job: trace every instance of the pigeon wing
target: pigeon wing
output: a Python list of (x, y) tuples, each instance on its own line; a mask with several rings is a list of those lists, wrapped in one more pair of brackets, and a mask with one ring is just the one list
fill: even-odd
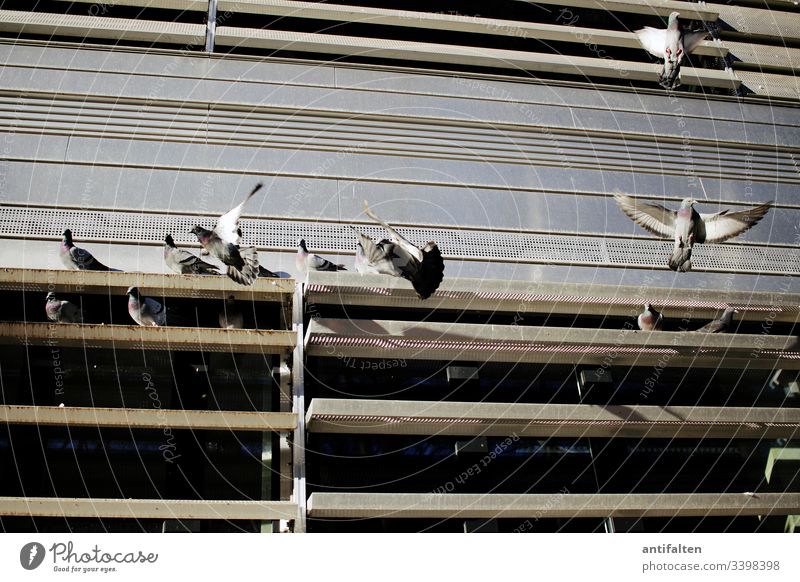
[(764, 203), (756, 207), (741, 211), (732, 213), (726, 210), (719, 213), (711, 214), (700, 214), (705, 226), (706, 242), (713, 243), (723, 242), (742, 233), (760, 221), (766, 214), (772, 205), (768, 203)]
[(226, 213), (219, 218), (214, 230), (219, 237), (227, 243), (239, 245), (241, 240), (241, 230), (238, 223), (245, 206), (252, 196), (263, 187), (263, 183), (258, 183), (242, 202)]
[(696, 32), (688, 32), (683, 34), (683, 42), (684, 54), (690, 54), (700, 45), (702, 41), (706, 39), (709, 34), (705, 31), (698, 31)]
[(629, 196), (619, 194), (615, 194), (615, 199), (623, 212), (636, 223), (652, 233), (662, 237), (673, 238), (675, 231), (675, 224), (677, 213), (657, 204), (640, 202)]
[(369, 208), (367, 201), (364, 201), (364, 211), (368, 216), (383, 226), (390, 234), (394, 243), (400, 247), (409, 255), (415, 258), (417, 261), (422, 262), (423, 258), (423, 254), (421, 250), (399, 234), (399, 233), (388, 224), (375, 215)]
[(645, 27), (635, 32), (639, 41), (645, 50), (654, 56), (661, 58), (665, 58), (666, 34), (667, 31), (663, 29), (657, 29), (650, 27)]
[[(380, 244), (376, 244), (371, 238), (351, 226), (358, 238), (364, 252), (365, 261), (374, 272), (381, 274), (385, 274), (395, 276), (402, 276), (400, 270), (392, 263), (391, 249), (394, 245), (388, 241), (384, 241)], [(389, 245), (388, 250), (385, 245)]]

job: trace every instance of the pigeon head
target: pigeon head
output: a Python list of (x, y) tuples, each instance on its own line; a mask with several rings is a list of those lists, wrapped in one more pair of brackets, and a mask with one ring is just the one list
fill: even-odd
[(131, 297), (138, 300), (139, 298), (139, 292), (138, 287), (132, 286), (127, 289), (126, 293)]
[(694, 206), (697, 202), (698, 201), (690, 197), (682, 200), (681, 204), (681, 208), (690, 208)]
[(167, 234), (164, 240), (167, 245), (171, 247), (175, 247), (177, 245), (175, 245), (173, 237), (169, 234)]
[(648, 302), (644, 304), (645, 311), (650, 311), (652, 306), (651, 307), (651, 303)]
[(190, 231), (190, 233), (195, 235), (201, 242), (205, 239), (210, 235), (210, 231), (209, 231), (198, 225), (195, 225)]
[(72, 245), (73, 244), (72, 233), (70, 229), (66, 229), (63, 233), (63, 242), (68, 245)]
[(306, 243), (304, 239), (300, 239), (299, 244), (299, 249), (306, 253), (308, 252), (308, 250), (306, 246)]
[(678, 27), (678, 25), (680, 13), (676, 11), (672, 11), (674, 12), (671, 12), (668, 18), (668, 27), (674, 29)]
[(56, 299), (54, 292), (48, 292), (46, 297), (46, 301), (55, 301)]

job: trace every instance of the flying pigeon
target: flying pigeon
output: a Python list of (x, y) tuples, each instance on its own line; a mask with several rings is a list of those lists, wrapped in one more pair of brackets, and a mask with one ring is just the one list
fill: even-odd
[(368, 216), (386, 228), (392, 239), (383, 239), (377, 244), (368, 237), (351, 226), (359, 239), (356, 254), (356, 270), (360, 273), (376, 273), (405, 278), (410, 281), (421, 299), (426, 299), (434, 293), (443, 280), (444, 262), (437, 244), (431, 240), (421, 249), (415, 246), (403, 237), (387, 223), (378, 218), (369, 208), (365, 200), (363, 209)]
[(246, 204), (255, 193), (262, 188), (263, 184), (259, 182), (241, 203), (220, 217), (214, 229), (210, 231), (198, 225), (194, 226), (191, 232), (197, 236), (199, 242), (208, 253), (227, 265), (227, 275), (236, 282), (245, 285), (251, 285), (259, 275), (258, 255), (255, 247), (240, 247), (241, 233), (238, 222)]
[(154, 299), (141, 296), (138, 287), (128, 287), (127, 292), (129, 297), (128, 304), (128, 311), (132, 319), (141, 326), (162, 326), (166, 324), (166, 307)]
[(234, 296), (230, 295), (225, 302), (223, 309), (219, 312), (219, 324), (222, 329), (242, 329), (244, 326), (243, 314), (236, 304)]
[(83, 317), (80, 308), (74, 304), (66, 300), (59, 300), (53, 292), (49, 292), (46, 297), (46, 305), (45, 303), (46, 314), (49, 320), (61, 323), (83, 323)]
[(164, 255), (164, 260), (168, 267), (177, 273), (182, 274), (220, 275), (218, 268), (211, 264), (204, 261), (189, 251), (177, 248), (175, 244), (172, 236), (168, 234), (165, 238)]
[(60, 247), (60, 256), (62, 263), (69, 269), (76, 270), (109, 271), (113, 270), (98, 261), (89, 251), (75, 246), (73, 243), (72, 233), (70, 229), (66, 229), (63, 233), (63, 238)]
[(335, 264), (330, 261), (308, 251), (305, 240), (300, 239), (295, 260), (296, 267), (299, 272), (316, 271), (335, 271), (346, 270), (343, 264)]
[(644, 312), (639, 315), (637, 320), (639, 329), (647, 331), (662, 331), (663, 314), (655, 310), (650, 303), (645, 303), (644, 308)]
[(656, 29), (649, 26), (635, 32), (644, 49), (654, 56), (664, 60), (663, 70), (659, 77), (659, 84), (666, 89), (674, 89), (680, 85), (679, 74), (681, 65), (686, 55), (692, 53), (707, 36), (707, 31), (688, 32), (683, 30), (680, 24), (678, 12), (672, 12), (669, 16), (667, 29)]
[(736, 309), (728, 307), (725, 310), (722, 316), (695, 331), (702, 333), (724, 333), (729, 331), (732, 325), (733, 319), (733, 314), (738, 312)]
[(722, 211), (714, 214), (698, 214), (693, 207), (697, 202), (691, 198), (684, 199), (678, 211), (669, 210), (657, 204), (640, 202), (631, 197), (615, 193), (615, 198), (622, 211), (637, 224), (654, 234), (674, 239), (674, 251), (668, 262), (669, 267), (675, 271), (686, 272), (691, 270), (691, 257), (693, 245), (697, 243), (719, 243), (741, 234), (754, 225), (765, 216), (770, 207), (768, 202), (749, 209), (737, 212)]

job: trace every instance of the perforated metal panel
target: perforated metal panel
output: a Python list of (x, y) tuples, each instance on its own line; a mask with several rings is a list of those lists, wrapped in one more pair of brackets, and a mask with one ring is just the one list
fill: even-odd
[[(564, 234), (552, 235), (460, 229), (400, 227), (398, 231), (419, 246), (435, 240), (446, 257), (469, 260), (513, 262), (543, 264), (588, 265), (666, 269), (666, 262), (672, 248), (671, 241), (595, 237)], [(76, 241), (100, 241), (125, 244), (160, 244), (169, 232), (179, 244), (196, 244), (196, 238), (188, 232), (195, 223), (212, 229), (217, 217), (182, 215), (161, 215), (142, 213), (6, 206), (0, 208), (0, 236), (7, 238), (59, 239), (65, 228), (71, 228)], [(354, 253), (355, 240), (347, 224), (328, 222), (294, 221), (273, 218), (255, 219), (241, 220), (245, 244), (273, 250), (292, 250), (300, 238), (305, 238), (313, 250)], [(697, 245), (693, 257), (694, 270), (800, 276), (800, 252), (796, 249), (729, 244), (725, 245)], [(372, 225), (358, 225), (362, 231), (376, 240), (387, 236), (383, 228)]]

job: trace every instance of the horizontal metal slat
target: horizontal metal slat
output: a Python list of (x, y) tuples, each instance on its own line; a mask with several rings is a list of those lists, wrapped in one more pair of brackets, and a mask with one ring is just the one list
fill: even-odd
[(313, 398), (306, 416), (307, 431), (320, 433), (491, 436), (609, 438), (748, 438), (763, 439), (800, 437), (800, 409), (774, 408), (686, 407), (543, 404), (402, 401), (335, 399)]
[[(800, 67), (800, 49), (783, 46), (766, 45), (747, 42), (738, 42), (726, 40), (723, 45), (728, 48), (734, 67), (738, 69), (740, 65), (751, 65), (759, 68), (776, 69), (788, 69), (788, 76), (792, 76), (792, 72)], [(800, 19), (800, 14), (795, 17)], [(746, 83), (743, 78), (741, 82)]]
[(609, 361), (616, 366), (709, 367), (725, 366), (758, 369), (800, 369), (800, 340), (793, 336), (780, 336), (678, 332), (647, 332), (627, 330), (525, 326), (440, 323), (425, 323), (379, 320), (355, 320), (312, 318), (306, 333), (306, 351), (309, 356), (344, 358), (348, 357), (491, 362), (561, 363), (601, 366)]
[[(442, 30), (524, 38), (533, 38), (543, 41), (556, 41), (580, 43), (590, 42), (597, 45), (636, 48), (641, 46), (635, 35), (628, 32), (507, 20), (454, 14), (425, 12), (357, 6), (282, 0), (219, 0), (217, 6), (218, 13), (240, 13), (356, 23), (436, 30)], [(115, 0), (115, 5), (207, 11), (207, 3), (196, 0)], [(725, 48), (713, 42), (705, 42), (693, 52), (702, 55), (724, 56), (727, 52)], [(97, 0), (77, 0), (89, 4)]]
[(205, 41), (206, 26), (195, 24), (113, 18), (94, 16), (74, 15), (6, 10), (0, 10), (0, 31), (8, 32), (75, 37), (83, 39), (94, 38), (151, 42), (186, 45), (202, 45)]
[(785, 515), (797, 513), (800, 509), (800, 493), (774, 493), (644, 494), (454, 494), (402, 493), (337, 493), (315, 492), (309, 497), (308, 514), (313, 518), (538, 518), (635, 517)]
[[(439, 227), (398, 227), (399, 232), (419, 245), (434, 239), (447, 257), (470, 260), (548, 264), (651, 268), (667, 269), (666, 262), (672, 250), (672, 242), (617, 236), (522, 233)], [(59, 209), (50, 207), (0, 206), (0, 238), (59, 238), (65, 228), (71, 228), (79, 246), (85, 241), (161, 244), (163, 233), (172, 232), (177, 244), (198, 245), (188, 232), (195, 223), (212, 228), (217, 218), (174, 214), (168, 215), (137, 212), (111, 212)], [(354, 253), (355, 240), (346, 223), (265, 218), (257, 219), (246, 218), (241, 221), (245, 243), (268, 249), (294, 249), (299, 239), (313, 240), (314, 249), (342, 253)], [(800, 255), (795, 248), (729, 244), (717, 245), (704, 244), (694, 248), (692, 260), (694, 271), (755, 273), (800, 276)], [(364, 223), (359, 229), (378, 240), (384, 236), (383, 228)]]
[(128, 286), (137, 285), (143, 294), (164, 297), (184, 297), (218, 299), (233, 295), (238, 299), (253, 301), (274, 301), (287, 300), (294, 293), (294, 280), (265, 278), (257, 279), (252, 286), (244, 287), (235, 283), (225, 276), (216, 276), (115, 272), (80, 271), (34, 269), (0, 268), (0, 289), (42, 292), (56, 292), (125, 295)]
[(0, 497), (0, 515), (13, 516), (84, 518), (161, 519), (213, 519), (236, 520), (264, 520), (295, 519), (297, 515), (297, 504), (286, 501), (253, 501), (138, 499), (14, 497)]
[[(655, 64), (584, 57), (461, 46), (307, 33), (239, 28), (222, 26), (217, 28), (216, 43), (221, 46), (230, 46), (356, 56), (477, 66), (507, 68), (575, 75), (587, 77), (623, 78), (633, 80), (656, 81), (660, 66)], [(739, 82), (731, 72), (719, 70), (684, 67), (681, 71), (681, 81), (685, 84), (730, 89), (738, 87)]]
[(84, 348), (201, 351), (237, 353), (282, 354), (294, 348), (296, 341), (296, 332), (277, 330), (231, 329), (173, 327), (143, 327), (135, 325), (71, 324), (47, 323), (0, 323), (0, 343), (8, 345), (34, 345)]
[[(800, 318), (800, 295), (787, 293), (750, 293), (710, 289), (695, 289), (690, 292), (681, 288), (668, 288), (568, 283), (526, 282), (487, 279), (445, 278), (437, 292), (425, 302), (425, 308), (515, 313), (544, 313), (578, 315), (621, 316), (631, 317), (641, 312), (644, 302), (650, 302), (664, 313), (665, 318), (690, 316), (699, 320), (712, 319), (728, 306), (736, 307), (740, 312), (736, 317), (741, 320), (795, 322)], [(397, 308), (420, 308), (420, 302), (410, 283), (402, 279), (376, 275), (353, 276), (347, 273), (331, 272), (308, 273), (304, 290), (309, 305), (339, 304), (343, 305), (382, 306)]]
[(32, 406), (8, 405), (0, 405), (0, 423), (45, 425), (79, 427), (115, 427), (136, 429), (161, 428), (203, 430), (250, 431), (266, 432), (295, 430), (297, 423), (297, 414), (285, 412), (218, 411), (198, 410), (142, 409), (120, 408)]
[(793, 75), (786, 74), (786, 75), (753, 71), (738, 70), (737, 72), (742, 82), (744, 89), (758, 95), (773, 98), (783, 98), (800, 99), (800, 77)]
[[(634, 13), (638, 14), (667, 16), (673, 11), (680, 11), (683, 18), (713, 21), (717, 19), (717, 12), (713, 6), (674, 0), (546, 0), (540, 1), (536, 0), (535, 4), (540, 4), (595, 9), (611, 12)], [(532, 0), (514, 0), (520, 2), (532, 3)]]
[(724, 4), (708, 3), (706, 7), (717, 12), (723, 40), (728, 37), (745, 36), (748, 42), (756, 42), (759, 37), (784, 44), (788, 41), (800, 41), (800, 20), (795, 13), (759, 8), (755, 8)]

